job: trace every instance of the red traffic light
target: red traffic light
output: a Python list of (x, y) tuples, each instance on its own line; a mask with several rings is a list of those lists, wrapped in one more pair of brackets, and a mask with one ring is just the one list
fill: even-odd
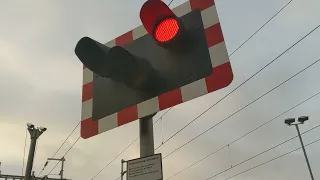
[(145, 28), (150, 35), (159, 43), (166, 43), (170, 41), (175, 39), (179, 35), (182, 28), (182, 25), (179, 20), (172, 11), (163, 1), (159, 0), (147, 0), (143, 5), (140, 12), (140, 18)]
[(160, 42), (166, 42), (171, 40), (175, 38), (178, 33), (180, 28), (177, 19), (173, 18), (167, 18), (169, 19), (165, 19), (158, 24), (155, 29), (154, 35), (156, 40)]

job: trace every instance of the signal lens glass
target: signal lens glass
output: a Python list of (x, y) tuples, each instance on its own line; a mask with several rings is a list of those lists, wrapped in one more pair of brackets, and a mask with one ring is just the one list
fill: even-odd
[(174, 18), (169, 18), (164, 20), (160, 23), (158, 25), (156, 28), (155, 33), (155, 38), (160, 42), (166, 42), (171, 40), (178, 34), (179, 30), (179, 26), (178, 21)]

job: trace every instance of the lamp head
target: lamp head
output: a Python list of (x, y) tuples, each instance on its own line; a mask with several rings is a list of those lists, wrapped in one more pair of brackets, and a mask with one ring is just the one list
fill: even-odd
[(45, 132), (47, 129), (48, 128), (42, 127), (38, 128), (43, 132)]
[(28, 128), (32, 129), (33, 127), (34, 129), (34, 125), (28, 122), (27, 124)]
[(308, 116), (302, 116), (298, 118), (298, 122), (302, 123), (302, 125), (305, 121), (309, 120), (309, 117)]
[(295, 119), (293, 118), (289, 118), (284, 121), (285, 123), (286, 124), (290, 126), (291, 124), (295, 122)]

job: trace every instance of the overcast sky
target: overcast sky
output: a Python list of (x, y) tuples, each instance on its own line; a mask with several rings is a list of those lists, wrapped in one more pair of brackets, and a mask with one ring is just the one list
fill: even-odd
[[(140, 25), (138, 13), (144, 0), (105, 0), (87, 1), (83, 0), (71, 1), (23, 1), (2, 0), (0, 4), (0, 81), (2, 85), (0, 89), (0, 151), (1, 173), (21, 175), (26, 128), (26, 123), (30, 122), (38, 126), (44, 126), (49, 129), (39, 138), (34, 166), (37, 175), (40, 172), (47, 158), (52, 156), (80, 119), (81, 109), (82, 65), (73, 52), (78, 40), (85, 35), (102, 42), (106, 42)], [(314, 28), (320, 24), (320, 0), (294, 0), (280, 14), (230, 58), (235, 80), (226, 88), (175, 107), (155, 125), (155, 146), (158, 146), (198, 115), (265, 65)], [(311, 67), (245, 109), (169, 156), (163, 160), (164, 179), (169, 177), (255, 128), (320, 91), (320, 62)], [(320, 58), (320, 29), (315, 31), (259, 74), (188, 127), (164, 144), (157, 152), (161, 152), (165, 156), (194, 137), (225, 118)], [(283, 124), (284, 118), (306, 115), (310, 116), (310, 121), (300, 127), (303, 132), (320, 124), (320, 94), (247, 136), (225, 148), (172, 179), (196, 180), (204, 180), (296, 135), (295, 127), (289, 127)], [(66, 156), (65, 176), (70, 179), (89, 180), (97, 173), (138, 136), (138, 121), (129, 124), (86, 140), (81, 139)], [(215, 0), (229, 54), (233, 51), (256, 30), (290, 0)], [(267, 180), (272, 179), (295, 180), (308, 179), (308, 172), (301, 149), (286, 156), (233, 178), (237, 180)], [(299, 147), (299, 142), (297, 138), (283, 145), (219, 175), (213, 180), (222, 180)], [(139, 157), (139, 145), (137, 141), (94, 179), (99, 180), (114, 180), (120, 175), (120, 162), (122, 158), (126, 160)], [(320, 142), (306, 147), (316, 180), (320, 178)], [(55, 157), (60, 158), (80, 135), (79, 127)], [(320, 127), (302, 136), (307, 144), (320, 138)], [(51, 162), (41, 175), (46, 175), (55, 163)], [(179, 6), (185, 0), (174, 0), (171, 7)], [(60, 166), (51, 173), (58, 175)], [(166, 110), (157, 114), (156, 119)], [(28, 136), (27, 151), (30, 144)]]

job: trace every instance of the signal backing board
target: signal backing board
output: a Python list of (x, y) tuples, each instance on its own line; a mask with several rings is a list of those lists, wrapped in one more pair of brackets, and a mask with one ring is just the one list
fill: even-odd
[[(190, 0), (173, 9), (173, 12), (179, 17), (184, 15), (194, 10), (199, 9), (201, 13), (212, 64), (213, 73), (209, 76), (156, 97), (145, 101), (113, 114), (99, 119), (93, 119), (92, 116), (94, 85), (94, 73), (84, 66), (83, 71), (83, 88), (82, 101), (81, 134), (81, 138), (88, 138), (128, 123), (151, 114), (204, 95), (228, 86), (233, 81), (233, 74), (222, 32), (214, 0)], [(142, 24), (141, 26), (134, 29), (126, 33), (107, 43), (107, 46), (112, 47), (116, 45), (121, 46), (132, 42), (147, 34), (145, 29)]]

